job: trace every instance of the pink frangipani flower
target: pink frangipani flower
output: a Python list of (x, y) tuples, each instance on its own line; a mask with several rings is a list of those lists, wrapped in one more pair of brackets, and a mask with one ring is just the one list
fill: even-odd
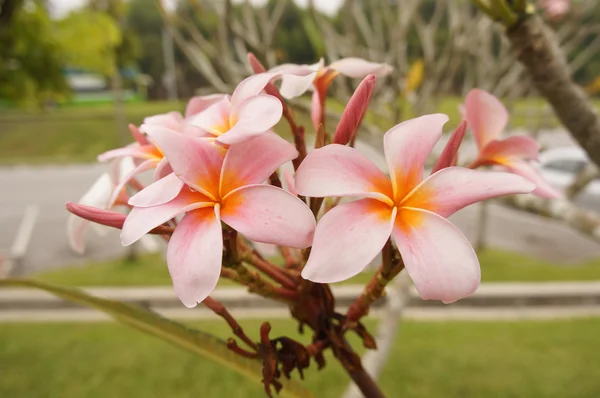
[[(184, 213), (171, 238), (167, 250), (167, 264), (177, 295), (186, 306), (192, 307), (206, 298), (217, 284), (221, 268), (223, 245), (221, 221), (253, 241), (302, 248), (308, 247), (311, 243), (315, 225), (315, 221), (311, 211), (301, 200), (282, 189), (263, 184), (280, 165), (296, 157), (298, 153), (293, 146), (272, 132), (268, 132), (245, 142), (231, 146), (227, 151), (206, 139), (187, 136), (160, 126), (148, 126), (147, 133), (162, 148), (174, 171), (174, 175), (159, 180), (142, 191), (137, 195), (145, 195), (146, 207), (134, 207), (124, 223), (121, 237), (123, 244), (129, 245), (154, 228)], [(175, 181), (177, 177), (186, 183), (183, 187)], [(173, 196), (172, 200), (164, 203), (164, 196)], [(135, 195), (130, 201), (134, 206), (137, 202)], [(153, 206), (152, 197), (156, 198), (158, 205)]]
[(499, 166), (509, 171), (522, 176), (533, 182), (537, 186), (533, 193), (539, 196), (547, 198), (560, 198), (562, 195), (552, 188), (530, 162), (537, 161), (540, 148), (539, 144), (530, 137), (522, 135), (516, 135), (500, 140), (500, 136), (508, 124), (508, 111), (496, 97), (485, 91), (478, 89), (473, 89), (467, 95), (465, 103), (465, 118), (469, 127), (473, 132), (479, 150), (479, 154), (472, 167), (483, 166)]
[[(136, 167), (126, 176), (121, 180), (119, 185), (115, 189), (110, 202), (114, 202), (118, 194), (129, 181), (137, 175), (145, 171), (155, 169), (154, 176), (155, 181), (171, 173), (172, 171), (159, 148), (152, 142), (136, 127), (130, 124), (129, 129), (136, 142), (127, 146), (108, 151), (99, 155), (97, 159), (101, 162), (113, 159), (120, 159), (126, 157), (132, 157), (136, 163)], [(172, 112), (146, 117), (143, 126), (152, 125), (162, 126), (185, 134), (197, 136), (205, 135), (203, 131), (191, 125), (189, 121), (191, 117), (203, 111), (211, 105), (223, 99), (227, 95), (223, 94), (215, 94), (211, 95), (194, 97), (187, 104), (184, 116), (177, 112)]]
[(423, 172), (426, 159), (441, 136), (443, 126), (449, 118), (445, 115), (435, 114), (413, 119), (395, 126), (386, 133), (384, 139), (385, 157), (391, 176), (387, 176), (372, 163), (353, 148), (334, 144), (310, 152), (297, 171), (295, 188), (300, 195), (315, 197), (359, 196), (364, 198), (332, 208), (318, 222), (309, 259), (302, 273), (303, 277), (315, 282), (326, 283), (342, 281), (359, 273), (382, 249), (389, 238), (393, 236), (406, 268), (422, 298), (440, 300), (449, 304), (470, 294), (478, 287), (480, 279), (479, 263), (471, 245), (461, 232), (445, 218), (470, 204), (500, 195), (529, 192), (536, 187), (524, 178), (508, 173), (478, 171), (457, 167), (444, 168), (423, 180)]
[(206, 137), (212, 137), (222, 144), (231, 145), (245, 141), (268, 131), (280, 121), (282, 114), (282, 105), (280, 100), (274, 96), (262, 93), (268, 83), (282, 75), (279, 73), (260, 73), (251, 76), (242, 81), (236, 88), (231, 97), (227, 96), (207, 108), (191, 119), (190, 123), (204, 131)]
[(280, 89), (280, 93), (284, 98), (291, 99), (300, 96), (310, 89), (313, 88), (311, 118), (315, 130), (318, 130), (319, 126), (323, 121), (325, 109), (325, 101), (328, 88), (335, 77), (341, 74), (351, 78), (364, 78), (371, 74), (377, 77), (383, 77), (392, 72), (393, 67), (384, 63), (374, 63), (358, 58), (344, 58), (325, 66), (323, 58), (316, 64), (308, 65), (284, 64), (271, 69), (271, 72), (286, 70), (288, 73), (282, 76), (282, 83)]

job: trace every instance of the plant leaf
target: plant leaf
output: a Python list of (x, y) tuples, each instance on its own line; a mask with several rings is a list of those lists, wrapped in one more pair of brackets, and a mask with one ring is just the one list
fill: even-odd
[[(79, 289), (57, 285), (29, 279), (0, 279), (0, 287), (27, 287), (40, 289), (53, 294), (65, 300), (89, 307), (95, 308), (111, 316), (116, 320), (127, 325), (161, 339), (187, 351), (225, 366), (247, 377), (257, 383), (261, 383), (262, 375), (262, 363), (258, 360), (254, 360), (239, 356), (228, 349), (224, 341), (208, 333), (189, 327), (184, 324), (165, 318), (154, 312), (132, 304), (92, 296)], [(300, 383), (290, 380), (280, 379), (284, 387), (282, 391), (284, 396), (295, 397), (310, 397), (312, 396)]]

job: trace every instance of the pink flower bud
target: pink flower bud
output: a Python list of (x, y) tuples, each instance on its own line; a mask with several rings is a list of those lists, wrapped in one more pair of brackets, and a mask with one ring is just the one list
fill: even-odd
[(340, 121), (337, 126), (333, 141), (334, 143), (344, 145), (351, 141), (361, 123), (368, 106), (375, 83), (376, 77), (372, 74), (366, 76), (359, 85), (350, 99), (343, 113)]
[(435, 165), (432, 171), (434, 173), (444, 168), (454, 166), (457, 164), (458, 150), (463, 140), (466, 130), (467, 123), (464, 119), (457, 127), (448, 141), (443, 151)]
[(122, 229), (123, 224), (126, 218), (125, 214), (109, 211), (94, 207), (69, 202), (65, 205), (68, 211), (86, 220), (118, 229)]

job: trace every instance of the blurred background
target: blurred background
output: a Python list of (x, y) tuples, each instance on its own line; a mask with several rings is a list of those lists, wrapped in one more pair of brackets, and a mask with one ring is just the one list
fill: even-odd
[[(118, 231), (88, 234), (84, 255), (71, 251), (66, 234), (66, 201), (78, 201), (107, 166), (96, 162), (97, 154), (132, 142), (127, 123), (140, 124), (145, 116), (183, 110), (190, 96), (230, 91), (252, 71), (245, 56), (251, 51), (269, 68), (282, 63), (309, 64), (354, 56), (395, 66), (392, 74), (379, 80), (358, 140), (373, 159), (380, 162), (382, 133), (402, 120), (426, 113), (443, 112), (451, 116), (445, 132), (450, 134), (461, 119), (459, 108), (466, 92), (477, 86), (499, 96), (512, 113), (507, 134), (528, 134), (543, 144), (538, 168), (553, 186), (565, 193), (567, 200), (554, 203), (501, 200), (470, 207), (451, 217), (477, 248), (482, 268), (482, 287), (474, 297), (447, 307), (418, 300), (410, 289), (397, 288), (403, 303), (400, 310), (382, 302), (376, 315), (389, 311), (394, 335), (379, 379), (390, 397), (599, 397), (600, 393), (600, 239), (600, 173), (557, 120), (543, 98), (536, 93), (523, 67), (515, 60), (501, 29), (466, 0), (262, 0), (0, 0), (0, 276), (31, 276), (46, 281), (88, 288), (101, 295), (152, 306), (170, 316), (188, 318), (191, 324), (227, 337), (230, 333), (222, 321), (195, 310), (185, 311), (173, 295), (160, 241), (150, 236), (127, 250), (120, 245)], [(114, 323), (92, 311), (74, 307), (35, 291), (0, 291), (0, 397), (259, 397), (262, 389), (230, 371)], [(566, 14), (557, 16), (537, 10), (546, 19), (568, 61), (574, 79), (600, 107), (600, 3), (594, 0), (574, 1)], [(309, 370), (306, 384), (317, 397), (340, 397), (349, 382), (341, 369), (331, 360), (324, 371)], [(266, 317), (279, 333), (297, 336), (295, 323), (286, 319), (284, 307), (247, 309), (243, 326), (254, 332)], [(358, 81), (340, 77), (334, 80), (327, 105), (328, 130), (332, 130)], [(310, 130), (310, 96), (292, 102), (298, 121)], [(357, 296), (373, 271), (369, 269), (346, 283), (348, 298)], [(461, 149), (461, 164), (477, 155), (470, 133)], [(228, 303), (234, 312), (246, 298), (243, 293)], [(367, 324), (375, 331), (382, 321), (373, 315)], [(282, 123), (275, 130), (289, 139), (288, 126)], [(151, 301), (158, 296), (167, 298), (160, 303)]]

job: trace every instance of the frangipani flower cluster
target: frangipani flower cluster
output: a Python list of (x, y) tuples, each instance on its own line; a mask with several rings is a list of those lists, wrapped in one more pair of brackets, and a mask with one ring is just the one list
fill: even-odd
[[(270, 286), (243, 270), (249, 264), (281, 285), (279, 293), (298, 298), (306, 280), (319, 283), (337, 282), (355, 276), (393, 240), (403, 263), (422, 298), (452, 302), (471, 294), (480, 282), (479, 262), (468, 240), (446, 218), (472, 203), (502, 195), (534, 192), (553, 197), (551, 190), (526, 162), (536, 159), (539, 146), (526, 137), (497, 138), (506, 125), (507, 112), (492, 95), (475, 89), (466, 98), (465, 120), (458, 126), (428, 177), (424, 175), (425, 164), (449, 117), (441, 114), (427, 115), (398, 124), (383, 136), (386, 171), (381, 170), (352, 147), (375, 86), (376, 77), (389, 74), (390, 66), (357, 59), (344, 59), (325, 67), (322, 62), (315, 66), (287, 65), (246, 78), (230, 95), (219, 94), (191, 99), (184, 116), (174, 112), (147, 118), (139, 129), (131, 127), (136, 143), (101, 155), (102, 159), (133, 159), (136, 165), (111, 187), (110, 195), (131, 209), (124, 221), (109, 210), (116, 201), (103, 202), (98, 212), (80, 206), (80, 215), (97, 222), (122, 228), (121, 239), (126, 246), (150, 232), (162, 234), (168, 242), (167, 263), (177, 296), (190, 308), (206, 299), (222, 275), (233, 275), (235, 280), (252, 279), (248, 286)], [(272, 131), (283, 116), (290, 119), (292, 114), (283, 114), (282, 98), (299, 95), (314, 85), (317, 101), (313, 101), (313, 117), (317, 114), (315, 151), (308, 153), (303, 130), (290, 120), (294, 145)], [(327, 85), (338, 72), (352, 77), (364, 77), (344, 112), (333, 139), (323, 139), (327, 131), (322, 114)], [(481, 152), (470, 168), (456, 166), (459, 147), (468, 128), (473, 132)], [(278, 245), (288, 268), (273, 265), (252, 248), (253, 241)], [(135, 175), (155, 168), (153, 184), (139, 187)], [(282, 190), (279, 167), (293, 160), (296, 175), (282, 173), (288, 190)], [(472, 170), (487, 165), (501, 166), (509, 172)], [(272, 83), (281, 78), (281, 96), (264, 93), (276, 91)], [(351, 202), (333, 200), (322, 206), (323, 198), (354, 198)], [(127, 186), (139, 192), (124, 198)], [(77, 214), (78, 207), (70, 204), (69, 209)]]

